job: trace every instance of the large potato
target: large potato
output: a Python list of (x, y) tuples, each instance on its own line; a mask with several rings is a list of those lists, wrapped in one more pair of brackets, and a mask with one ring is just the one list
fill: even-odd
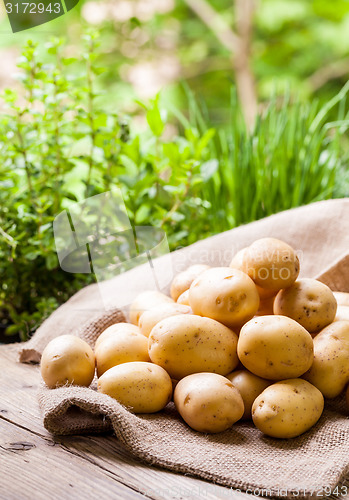
[(95, 351), (101, 343), (107, 338), (116, 336), (120, 333), (126, 333), (124, 332), (140, 334), (141, 333), (139, 327), (133, 324), (129, 323), (120, 322), (112, 325), (105, 329), (97, 339), (95, 345)]
[(263, 238), (258, 240), (235, 256), (230, 266), (239, 265), (241, 270), (248, 274), (259, 287), (270, 290), (277, 290), (288, 287), (296, 280), (299, 273), (299, 260), (294, 249), (283, 241), (273, 238)]
[(175, 276), (172, 282), (171, 287), (170, 294), (174, 301), (178, 301), (177, 300), (181, 294), (188, 290), (191, 284), (199, 275), (211, 266), (200, 264), (196, 264), (198, 265), (193, 265), (188, 268), (184, 271)]
[(341, 306), (349, 306), (349, 293), (343, 292), (333, 292), (333, 294), (335, 297), (338, 305)]
[(172, 395), (172, 383), (171, 379), (165, 370), (161, 367), (148, 362), (128, 362), (114, 367), (105, 372), (98, 380), (98, 390), (103, 393), (115, 399), (134, 413), (152, 413), (157, 412), (164, 408), (170, 400)]
[(237, 336), (233, 331), (221, 324), (211, 319), (193, 315), (178, 315), (164, 319), (153, 328), (149, 337), (149, 353), (151, 361), (163, 367), (170, 374), (171, 378), (178, 380), (190, 374), (201, 372), (213, 372), (224, 375), (232, 371), (238, 364), (236, 349), (237, 341)]
[(309, 369), (313, 360), (313, 340), (311, 336), (299, 323), (285, 316), (272, 315), (256, 317), (244, 325), (241, 329), (237, 348), (239, 359), (248, 370), (260, 377), (272, 380), (278, 380), (299, 377)]
[(215, 433), (223, 431), (230, 427), (241, 418), (244, 412), (244, 404), (241, 396), (238, 390), (223, 376), (213, 373), (196, 373), (188, 376), (179, 381), (174, 392), (174, 402), (178, 411), (187, 424), (196, 431), (207, 433)]
[(227, 326), (232, 328), (240, 326), (253, 317), (257, 311), (259, 306), (259, 296), (256, 287), (253, 282), (246, 274), (239, 270), (227, 267), (219, 267), (209, 269), (198, 276), (191, 285), (189, 291), (189, 301), (194, 314), (211, 318), (222, 323)]
[(144, 336), (149, 337), (151, 331), (154, 326), (163, 319), (172, 316), (182, 314), (191, 314), (192, 312), (191, 307), (175, 303), (169, 303), (167, 304), (161, 304), (149, 310), (144, 312), (141, 316), (139, 320), (139, 327), (141, 332)]
[(252, 405), (257, 396), (267, 387), (272, 383), (271, 381), (264, 379), (253, 374), (247, 370), (237, 370), (232, 372), (226, 376), (231, 382), (238, 390), (242, 397), (244, 404), (244, 410), (243, 419), (252, 419), (251, 413)]
[(312, 365), (309, 370), (302, 376), (319, 389), (326, 398), (333, 398), (341, 394), (349, 380), (349, 321), (337, 321), (323, 329), (314, 339), (314, 360)]
[(174, 300), (160, 292), (156, 291), (145, 291), (138, 295), (131, 305), (129, 312), (130, 322), (136, 325), (138, 325), (140, 317), (145, 311), (150, 309), (160, 304), (165, 303), (174, 303)]
[(44, 381), (50, 389), (68, 384), (82, 386), (89, 386), (94, 378), (95, 370), (95, 356), (90, 346), (84, 341), (78, 337), (71, 335), (63, 335), (57, 337), (49, 342), (43, 352), (41, 360), (41, 374)]
[(297, 437), (311, 428), (319, 419), (322, 413), (324, 406), (324, 399), (320, 391), (315, 387), (306, 381), (301, 379), (295, 379), (283, 380), (267, 387), (255, 400), (252, 407), (252, 419), (257, 428), (267, 435), (272, 437), (281, 438), (290, 438)]
[(333, 321), (336, 315), (337, 303), (335, 298), (329, 287), (319, 281), (314, 279), (304, 278), (297, 281), (287, 288), (279, 291), (274, 301), (274, 314), (283, 315), (287, 316), (295, 320), (299, 323), (311, 333), (318, 332)]
[(114, 366), (127, 362), (138, 361), (150, 361), (148, 353), (148, 339), (140, 333), (129, 331), (120, 332), (116, 335), (107, 337), (101, 342), (95, 351), (97, 370), (97, 376), (100, 377), (105, 372)]

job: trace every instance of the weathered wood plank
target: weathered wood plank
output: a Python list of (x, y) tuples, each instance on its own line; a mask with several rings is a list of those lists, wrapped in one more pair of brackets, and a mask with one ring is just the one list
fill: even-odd
[[(40, 453), (47, 456), (51, 454), (52, 446), (58, 447), (70, 457), (74, 456), (74, 460), (80, 460), (80, 467), (84, 469), (86, 462), (91, 467), (106, 472), (105, 482), (112, 480), (128, 486), (133, 490), (138, 491), (155, 500), (177, 498), (204, 498), (208, 500), (215, 500), (223, 498), (230, 498), (245, 499), (246, 495), (197, 479), (174, 473), (145, 465), (133, 458), (130, 454), (114, 436), (79, 436), (54, 438), (44, 429), (36, 397), (36, 393), (41, 381), (38, 367), (20, 364), (16, 362), (16, 348), (12, 346), (0, 348), (0, 420), (4, 420), (10, 425), (14, 425), (24, 432), (30, 432), (36, 439), (43, 441)], [(74, 499), (79, 498), (74, 491)], [(46, 495), (50, 493), (46, 486)]]

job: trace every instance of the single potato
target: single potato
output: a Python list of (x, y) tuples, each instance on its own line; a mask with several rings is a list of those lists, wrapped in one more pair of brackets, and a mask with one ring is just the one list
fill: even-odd
[(178, 297), (177, 302), (179, 304), (190, 306), (189, 299), (189, 289), (184, 292)]
[(329, 287), (317, 280), (308, 278), (298, 280), (287, 288), (280, 291), (277, 295), (274, 302), (274, 314), (287, 316), (293, 319), (302, 325), (305, 329), (311, 333), (318, 332), (333, 321), (335, 317), (337, 308), (337, 303), (335, 298)]
[(338, 305), (337, 308), (336, 315), (334, 321), (349, 321), (349, 306)]
[(259, 296), (255, 285), (251, 279), (243, 272), (237, 269), (226, 267), (219, 267), (215, 268), (211, 268), (198, 276), (191, 285), (189, 291), (189, 302), (194, 314), (211, 318), (227, 326), (232, 328), (240, 326), (253, 317), (257, 311), (259, 306)]
[(257, 428), (265, 434), (272, 437), (279, 438), (293, 438), (302, 434), (311, 428), (319, 419), (322, 413), (324, 406), (324, 399), (320, 391), (310, 383), (301, 379), (296, 378), (278, 382), (267, 387), (255, 400), (252, 407), (252, 419)]
[(200, 432), (209, 433), (217, 433), (228, 429), (243, 416), (244, 410), (244, 405), (243, 400), (238, 390), (223, 376), (213, 373), (197, 373), (188, 376), (179, 381), (174, 392), (174, 402), (178, 411), (186, 423), (193, 429)]
[(170, 374), (171, 378), (179, 380), (188, 375), (200, 372), (213, 372), (224, 375), (232, 371), (238, 364), (236, 349), (237, 341), (237, 335), (230, 329), (214, 320), (194, 315), (177, 315), (165, 319), (155, 325), (150, 334), (148, 346), (151, 361), (163, 367)]
[(240, 269), (251, 277), (256, 284), (263, 289), (272, 290), (273, 291), (288, 287), (297, 279), (299, 272), (299, 260), (293, 248), (283, 241), (273, 238), (263, 238), (256, 241), (242, 252), (241, 255), (235, 257), (229, 266), (240, 265)]
[(133, 324), (138, 325), (140, 317), (145, 311), (150, 309), (160, 304), (165, 303), (174, 303), (174, 300), (160, 292), (156, 291), (145, 291), (138, 295), (131, 305), (129, 312), (130, 322)]
[(337, 321), (324, 328), (314, 339), (314, 361), (310, 368), (302, 377), (307, 380), (321, 391), (325, 398), (333, 398), (340, 395), (349, 381), (349, 321)]
[(349, 306), (349, 293), (343, 292), (333, 292), (333, 294), (335, 297), (338, 305), (341, 306)]
[(101, 342), (95, 352), (97, 371), (97, 376), (100, 377), (105, 372), (114, 366), (127, 362), (138, 361), (150, 361), (148, 353), (148, 339), (140, 333), (129, 331), (123, 331), (125, 332), (120, 332), (116, 335), (105, 338), (103, 342)]
[(177, 315), (182, 314), (190, 314), (193, 312), (189, 306), (182, 305), (175, 303), (167, 303), (165, 304), (161, 304), (149, 310), (144, 312), (141, 316), (139, 320), (139, 325), (140, 331), (144, 336), (149, 337), (151, 331), (154, 326), (163, 319), (168, 317)]
[(244, 410), (243, 419), (251, 419), (252, 417), (251, 413), (252, 405), (257, 396), (267, 387), (273, 383), (268, 380), (264, 379), (253, 374), (247, 370), (236, 370), (225, 376), (231, 381), (231, 382), (238, 390), (242, 397), (244, 404)]
[(41, 375), (46, 385), (51, 389), (69, 384), (80, 386), (89, 386), (94, 378), (95, 370), (95, 356), (90, 346), (83, 340), (78, 337), (71, 335), (61, 335), (50, 341), (43, 351), (41, 362)]
[(178, 298), (184, 292), (189, 289), (190, 286), (194, 279), (198, 277), (201, 273), (210, 268), (211, 267), (207, 265), (197, 264), (198, 265), (193, 265), (188, 268), (184, 271), (175, 276), (174, 280), (172, 282), (170, 292), (171, 296), (175, 302)]
[(310, 367), (313, 361), (313, 340), (311, 336), (299, 323), (285, 316), (273, 315), (255, 317), (244, 325), (240, 332), (237, 349), (239, 358), (242, 363), (249, 371), (262, 378), (273, 380), (280, 380), (298, 377), (305, 373)]
[(134, 325), (135, 324), (121, 322), (112, 325), (105, 329), (97, 339), (95, 345), (95, 351), (101, 343), (107, 338), (116, 336), (120, 333), (126, 333), (124, 332), (140, 334), (141, 332), (138, 326)]
[(172, 395), (172, 383), (171, 379), (165, 370), (161, 367), (148, 362), (129, 362), (115, 366), (104, 373), (98, 380), (98, 391), (108, 395), (116, 400), (132, 412), (137, 413), (154, 413), (163, 409), (171, 399)]

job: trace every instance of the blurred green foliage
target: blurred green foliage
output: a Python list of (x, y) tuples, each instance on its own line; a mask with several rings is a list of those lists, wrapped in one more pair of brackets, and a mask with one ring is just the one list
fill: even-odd
[(3, 97), (7, 110), (0, 118), (0, 323), (7, 326), (7, 334), (20, 333), (22, 340), (30, 335), (47, 315), (75, 291), (94, 280), (92, 275), (67, 274), (59, 268), (54, 243), (52, 223), (56, 215), (76, 202), (118, 186), (122, 190), (132, 225), (150, 224), (165, 230), (172, 250), (241, 224), (281, 210), (318, 200), (348, 194), (348, 149), (344, 136), (349, 124), (348, 107), (346, 103), (348, 84), (324, 106), (315, 101), (311, 103), (292, 102), (289, 94), (280, 103), (276, 97), (260, 117), (253, 131), (247, 132), (233, 89), (226, 105), (229, 115), (229, 122), (220, 128), (211, 123), (208, 110), (197, 101), (190, 89), (186, 88), (187, 112), (183, 113), (174, 105), (170, 111), (159, 96), (137, 105), (144, 110), (146, 121), (141, 132), (137, 132), (139, 117), (127, 118), (106, 104), (98, 89), (98, 82), (103, 76), (98, 37), (94, 34), (84, 35), (82, 54), (79, 59), (67, 57), (64, 43), (58, 40), (45, 44), (46, 55), (40, 57), (43, 49), (28, 41), (19, 63), (21, 85), (18, 96), (14, 90), (6, 90)]

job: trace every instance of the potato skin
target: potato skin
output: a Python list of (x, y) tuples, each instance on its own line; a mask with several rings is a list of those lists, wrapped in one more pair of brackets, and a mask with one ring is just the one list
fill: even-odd
[(189, 291), (189, 302), (194, 314), (211, 318), (231, 328), (239, 327), (254, 316), (258, 309), (259, 305), (259, 296), (256, 288), (253, 282), (246, 274), (239, 270), (227, 267), (219, 267), (209, 269), (198, 276), (191, 285)]
[(162, 303), (174, 303), (173, 299), (160, 292), (156, 291), (145, 291), (138, 295), (132, 303), (130, 307), (129, 314), (130, 322), (133, 324), (138, 325), (140, 317), (145, 311), (150, 309)]
[(149, 337), (151, 331), (154, 326), (163, 319), (172, 316), (180, 314), (189, 314), (193, 312), (190, 307), (175, 303), (169, 303), (167, 304), (161, 304), (149, 310), (144, 312), (141, 316), (139, 320), (139, 325), (140, 331), (145, 337)]
[(95, 352), (97, 371), (97, 376), (100, 377), (105, 372), (114, 366), (127, 362), (138, 361), (144, 361), (149, 362), (150, 360), (148, 353), (148, 341), (146, 337), (140, 333), (129, 331), (120, 332), (116, 335), (107, 337), (100, 343)]
[(105, 329), (99, 336), (96, 341), (95, 346), (95, 352), (98, 347), (105, 339), (109, 337), (113, 337), (119, 334), (120, 333), (124, 333), (126, 332), (140, 334), (141, 332), (138, 326), (134, 325), (135, 324), (121, 322), (112, 325)]
[(333, 294), (335, 297), (338, 305), (341, 306), (349, 306), (349, 293), (343, 292), (333, 292)]
[(230, 329), (211, 319), (193, 315), (179, 315), (167, 318), (158, 323), (152, 330), (149, 339), (148, 348), (151, 361), (163, 367), (173, 379), (179, 380), (188, 375), (200, 372), (213, 372), (224, 375), (232, 371), (238, 364), (236, 349), (237, 343), (237, 335)]
[(236, 370), (225, 376), (231, 381), (231, 382), (238, 390), (242, 397), (244, 404), (244, 410), (243, 419), (251, 419), (252, 417), (251, 413), (252, 405), (257, 396), (267, 387), (273, 383), (268, 380), (264, 379), (253, 374), (247, 370)]
[(273, 238), (263, 238), (256, 241), (251, 245), (238, 257), (236, 255), (236, 260), (240, 259), (241, 270), (248, 274), (259, 287), (270, 290), (276, 290), (288, 287), (297, 279), (300, 267), (298, 258), (293, 248), (283, 241)]
[(177, 300), (181, 294), (188, 290), (191, 284), (201, 273), (210, 268), (210, 266), (201, 264), (196, 264), (198, 265), (193, 265), (189, 267), (184, 271), (175, 276), (173, 280), (171, 285), (170, 294), (174, 301), (178, 301)]
[(349, 321), (337, 321), (324, 328), (314, 339), (314, 360), (312, 365), (308, 371), (302, 377), (307, 380), (321, 391), (325, 398), (333, 398), (341, 394), (349, 380)]
[(285, 315), (295, 320), (299, 323), (311, 333), (318, 332), (333, 321), (335, 317), (337, 308), (337, 303), (335, 298), (329, 287), (317, 280), (307, 278), (298, 280), (289, 287), (279, 291), (274, 302), (274, 314)]
[(252, 419), (257, 428), (267, 435), (276, 438), (293, 438), (302, 434), (311, 428), (319, 419), (322, 413), (324, 406), (324, 399), (320, 391), (311, 384), (304, 380), (296, 378), (280, 381), (271, 385), (264, 390), (255, 400), (252, 407)]
[(349, 306), (339, 305), (337, 307), (336, 315), (334, 321), (349, 321)]
[(239, 358), (243, 365), (250, 371), (256, 375), (263, 378), (273, 380), (281, 380), (291, 378), (299, 377), (309, 369), (313, 360), (313, 340), (311, 336), (300, 324), (293, 320), (284, 316), (273, 315), (256, 317), (244, 325), (240, 332), (237, 349)]
[(80, 386), (89, 386), (94, 378), (95, 370), (95, 356), (90, 346), (83, 340), (78, 337), (71, 335), (63, 335), (57, 337), (49, 342), (43, 352), (41, 360), (41, 374), (43, 379), (47, 386), (51, 389), (69, 384)]
[(172, 395), (172, 383), (171, 379), (165, 370), (161, 367), (148, 362), (129, 362), (115, 366), (104, 373), (98, 380), (98, 391), (108, 395), (115, 399), (134, 413), (154, 413), (159, 411), (165, 407), (170, 400)]
[(241, 396), (238, 390), (223, 376), (213, 373), (197, 373), (188, 376), (179, 381), (174, 392), (174, 402), (178, 411), (187, 424), (196, 431), (207, 433), (217, 433), (226, 430), (242, 417), (244, 410), (244, 404)]
[(189, 299), (189, 289), (185, 291), (178, 297), (177, 302), (178, 304), (190, 306)]

